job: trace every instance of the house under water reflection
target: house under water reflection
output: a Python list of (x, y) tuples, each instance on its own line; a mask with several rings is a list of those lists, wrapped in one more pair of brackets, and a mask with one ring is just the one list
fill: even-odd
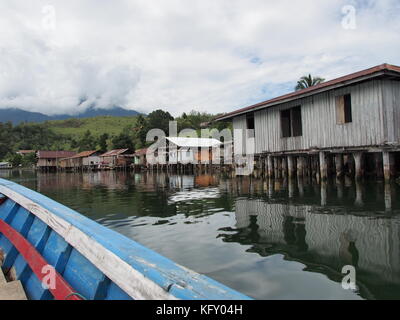
[[(394, 195), (397, 187), (388, 185), (376, 186), (371, 191), (370, 186), (343, 182), (338, 183), (306, 186), (302, 185), (292, 186), (293, 190), (287, 185), (278, 187), (273, 181), (262, 194), (239, 195), (236, 201), (235, 215), (236, 219), (236, 229), (223, 229), (221, 236), (226, 242), (235, 242), (251, 246), (248, 252), (254, 252), (262, 256), (268, 256), (276, 254), (284, 254), (287, 260), (298, 261), (306, 266), (305, 270), (322, 273), (339, 283), (343, 277), (341, 270), (344, 265), (353, 265), (357, 269), (357, 282), (362, 296), (369, 298), (392, 298), (397, 296), (400, 288), (400, 212), (395, 210), (387, 211), (396, 206)], [(242, 191), (244, 186), (249, 191), (258, 188), (249, 186), (254, 182), (246, 181), (243, 185), (240, 181)]]

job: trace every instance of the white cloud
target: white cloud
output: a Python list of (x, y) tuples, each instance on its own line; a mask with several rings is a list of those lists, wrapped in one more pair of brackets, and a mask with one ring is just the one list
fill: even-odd
[[(95, 102), (98, 107), (106, 108), (117, 105), (146, 112), (159, 108), (166, 109), (175, 115), (194, 109), (215, 113), (228, 111), (281, 94), (303, 74), (310, 73), (328, 78), (335, 77), (385, 62), (400, 64), (400, 24), (399, 20), (400, 4), (399, 0), (339, 0), (335, 1), (293, 0), (272, 1), (266, 0), (205, 0), (113, 1), (97, 0), (43, 1), (3, 0), (0, 4), (0, 101), (0, 108), (12, 106), (51, 114), (67, 112), (73, 113)], [(357, 11), (357, 29), (344, 30), (341, 23), (343, 5), (354, 5)], [(49, 4), (55, 8), (55, 27), (53, 31), (48, 9)]]

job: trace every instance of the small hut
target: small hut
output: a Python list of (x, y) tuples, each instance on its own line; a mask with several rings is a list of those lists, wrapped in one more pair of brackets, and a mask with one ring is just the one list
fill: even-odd
[(110, 151), (109, 151), (101, 155), (100, 156), (100, 166), (103, 168), (119, 168), (128, 167), (133, 161), (134, 156), (133, 155), (130, 150), (131, 149), (115, 149)]
[(13, 167), (11, 163), (7, 162), (0, 162), (0, 169), (12, 169)]
[(69, 151), (38, 151), (37, 154), (38, 163), (37, 161), (37, 167), (42, 170), (53, 170), (59, 168), (61, 159), (63, 159), (71, 157), (77, 154), (75, 153), (77, 152)]
[(77, 154), (71, 157), (65, 158), (60, 160), (60, 167), (63, 169), (73, 169), (96, 168), (100, 163), (100, 152), (95, 150), (91, 151), (85, 151)]

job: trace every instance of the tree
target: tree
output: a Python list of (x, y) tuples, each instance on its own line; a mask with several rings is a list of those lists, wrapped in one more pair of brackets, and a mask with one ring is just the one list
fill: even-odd
[(164, 131), (167, 136), (169, 132), (169, 122), (174, 120), (174, 119), (170, 114), (170, 113), (159, 109), (150, 113), (147, 118), (147, 131), (153, 129), (160, 129)]
[(11, 163), (13, 167), (17, 167), (21, 165), (22, 163), (22, 156), (19, 154), (13, 153), (15, 154), (8, 154), (7, 157), (7, 161)]
[(78, 143), (80, 152), (85, 151), (94, 150), (96, 147), (96, 142), (90, 131), (91, 130), (87, 130), (82, 138)]
[(99, 137), (98, 144), (100, 147), (100, 151), (104, 153), (105, 152), (107, 151), (108, 147), (107, 139), (108, 141), (109, 137), (109, 136), (106, 132)]
[(135, 145), (139, 148), (143, 147), (146, 143), (146, 138), (148, 126), (146, 119), (141, 115), (139, 115), (136, 120), (136, 124), (133, 130)]
[(7, 154), (12, 152), (13, 136), (13, 127), (11, 122), (3, 123), (0, 122), (0, 160), (4, 158)]
[(124, 149), (129, 148), (133, 153), (135, 149), (133, 134), (132, 130), (130, 127), (126, 127), (119, 135), (115, 136), (112, 140), (112, 144), (114, 149)]
[(300, 78), (301, 79), (297, 82), (297, 86), (295, 88), (296, 92), (297, 91), (314, 86), (324, 82), (325, 80), (324, 78), (318, 77), (312, 77), (310, 73), (308, 76), (304, 76)]
[(24, 156), (23, 156), (22, 160), (22, 164), (24, 167), (28, 167), (33, 165), (37, 163), (36, 154), (37, 153), (33, 152), (28, 154)]

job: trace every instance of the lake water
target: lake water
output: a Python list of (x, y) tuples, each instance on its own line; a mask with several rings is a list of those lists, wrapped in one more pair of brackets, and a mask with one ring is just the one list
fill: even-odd
[[(206, 275), (256, 299), (400, 299), (400, 202), (396, 196), (400, 191), (398, 184), (387, 185), (373, 181), (358, 184), (350, 180), (336, 181), (321, 185), (307, 181), (271, 181), (260, 179), (222, 177), (218, 175), (184, 176), (162, 174), (119, 172), (112, 171), (89, 173), (40, 173), (32, 171), (0, 171), (0, 177), (9, 179), (35, 190), (148, 247), (184, 266)], [(341, 283), (344, 276), (341, 272), (345, 265), (352, 265), (356, 268), (357, 290), (343, 290)]]

